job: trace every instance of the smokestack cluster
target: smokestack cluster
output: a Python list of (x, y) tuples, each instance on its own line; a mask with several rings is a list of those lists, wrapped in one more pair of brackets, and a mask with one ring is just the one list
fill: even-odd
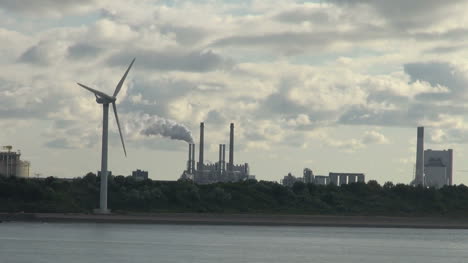
[(416, 167), (414, 184), (417, 185), (424, 185), (424, 127), (418, 127), (417, 132), (417, 144), (416, 163)]
[[(195, 168), (195, 144), (189, 142), (189, 147), (187, 167), (187, 173), (193, 174), (197, 171), (202, 172), (204, 169), (204, 124), (202, 121), (200, 124), (200, 130), (199, 160)], [(221, 173), (227, 172), (225, 170), (232, 171), (234, 166), (234, 125), (232, 122), (230, 125), (230, 134), (229, 157), (229, 162), (226, 166), (226, 144), (219, 144), (219, 166), (218, 168)]]

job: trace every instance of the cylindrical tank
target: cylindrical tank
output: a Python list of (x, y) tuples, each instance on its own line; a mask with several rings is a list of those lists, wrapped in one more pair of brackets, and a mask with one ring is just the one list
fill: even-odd
[(18, 177), (25, 178), (29, 178), (30, 174), (30, 163), (26, 161), (18, 161), (16, 165), (16, 176)]

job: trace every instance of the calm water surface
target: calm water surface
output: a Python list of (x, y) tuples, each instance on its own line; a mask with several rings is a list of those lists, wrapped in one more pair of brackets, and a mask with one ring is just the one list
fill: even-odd
[(279, 227), (237, 226), (193, 226), (159, 225), (103, 224), (18, 223), (1, 223), (0, 228), (0, 263), (41, 262), (53, 263), (58, 262), (80, 263), (93, 262), (181, 262), (231, 263), (244, 262), (254, 263), (261, 262), (288, 262), (365, 263), (389, 262), (438, 263), (468, 262), (468, 231), (462, 230), (381, 229), (371, 228)]

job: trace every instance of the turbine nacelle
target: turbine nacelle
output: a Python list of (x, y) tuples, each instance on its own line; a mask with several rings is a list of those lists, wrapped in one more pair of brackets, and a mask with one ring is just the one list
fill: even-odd
[(112, 101), (111, 99), (110, 99), (97, 96), (96, 97), (96, 102), (99, 104), (107, 104), (114, 103), (116, 100), (115, 96)]

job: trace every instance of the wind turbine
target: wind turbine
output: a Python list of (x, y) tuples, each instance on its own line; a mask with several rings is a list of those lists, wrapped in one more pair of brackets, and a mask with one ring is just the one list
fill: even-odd
[(80, 83), (77, 83), (78, 85), (91, 92), (95, 95), (97, 103), (103, 105), (103, 114), (102, 137), (102, 147), (101, 170), (100, 199), (100, 207), (95, 212), (102, 213), (110, 213), (107, 207), (107, 188), (108, 182), (107, 178), (108, 172), (107, 168), (108, 154), (108, 120), (109, 104), (112, 104), (123, 148), (125, 156), (127, 156), (123, 136), (121, 130), (115, 102), (117, 98), (116, 97), (120, 91), (129, 71), (131, 68), (135, 60), (135, 57), (130, 64), (128, 68), (121, 79), (117, 85), (115, 90), (113, 96), (108, 95), (100, 91), (91, 88)]

